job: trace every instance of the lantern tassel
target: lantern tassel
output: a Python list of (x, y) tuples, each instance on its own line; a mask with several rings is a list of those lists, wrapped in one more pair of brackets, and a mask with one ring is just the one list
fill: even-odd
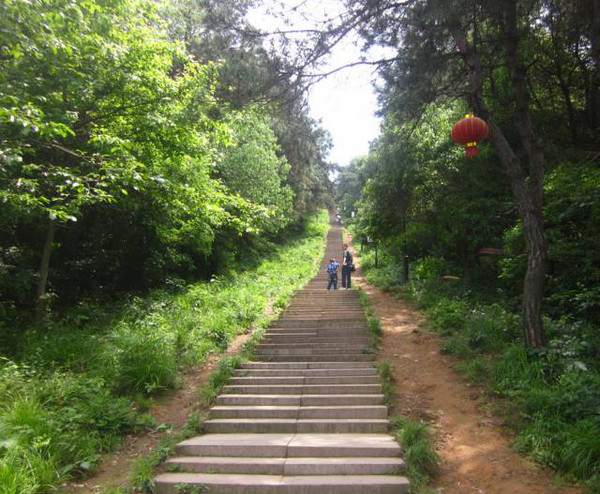
[(480, 153), (480, 152), (477, 146), (477, 143), (469, 143), (465, 146), (466, 156), (468, 158), (472, 158), (477, 157)]

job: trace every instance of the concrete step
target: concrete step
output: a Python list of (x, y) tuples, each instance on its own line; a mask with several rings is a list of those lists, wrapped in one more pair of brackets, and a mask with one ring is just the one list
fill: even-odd
[(363, 328), (347, 329), (323, 329), (311, 330), (311, 332), (297, 333), (295, 328), (284, 330), (270, 330), (265, 333), (265, 338), (276, 337), (280, 338), (313, 339), (320, 341), (325, 338), (336, 339), (334, 340), (345, 339), (364, 339), (369, 337), (369, 333), (367, 329)]
[(331, 350), (346, 349), (360, 349), (365, 346), (362, 342), (344, 341), (341, 337), (335, 341), (329, 341), (331, 342), (324, 341), (312, 342), (308, 341), (300, 342), (291, 342), (287, 341), (279, 342), (262, 342), (256, 347), (260, 349), (327, 349)]
[(177, 467), (179, 471), (188, 472), (220, 474), (284, 475), (380, 475), (399, 474), (405, 470), (405, 462), (399, 458), (277, 458), (212, 457), (186, 456), (173, 458), (164, 463), (168, 466)]
[(401, 457), (401, 448), (389, 434), (327, 434), (287, 433), (285, 434), (210, 434), (194, 437), (178, 444), (176, 450), (178, 455), (187, 456), (277, 457)]
[(272, 329), (281, 328), (286, 329), (290, 328), (301, 329), (325, 329), (330, 328), (343, 330), (344, 329), (353, 329), (358, 328), (367, 330), (366, 317), (361, 319), (348, 320), (342, 319), (315, 319), (311, 320), (305, 319), (295, 319), (289, 318), (281, 319), (271, 326)]
[(351, 316), (357, 318), (364, 317), (364, 310), (358, 303), (354, 302), (350, 304), (343, 305), (337, 304), (333, 305), (324, 305), (316, 302), (311, 304), (306, 304), (306, 306), (291, 306), (286, 309), (286, 311), (280, 314), (280, 319), (285, 319), (291, 316), (295, 317), (304, 316), (311, 318), (317, 317), (322, 318), (347, 318)]
[(262, 338), (261, 343), (271, 344), (284, 343), (292, 344), (297, 343), (317, 344), (326, 343), (335, 343), (342, 342), (356, 344), (370, 344), (370, 339), (368, 335), (361, 331), (360, 333), (352, 334), (347, 333), (339, 334), (299, 334), (277, 334), (271, 333), (267, 334)]
[(352, 353), (365, 347), (364, 343), (357, 343), (338, 341), (336, 342), (320, 342), (314, 343), (310, 342), (292, 343), (284, 343), (280, 342), (274, 343), (267, 342), (261, 343), (257, 346), (257, 349), (266, 350), (270, 349), (279, 350), (314, 350), (318, 349), (323, 350), (334, 350), (332, 351), (342, 350), (346, 351), (351, 350)]
[(408, 493), (408, 480), (404, 477), (389, 475), (352, 475), (308, 476), (248, 475), (221, 474), (184, 473), (165, 473), (156, 477), (156, 494), (181, 494), (181, 485), (198, 486), (213, 494), (337, 494), (401, 494)]
[(300, 347), (298, 348), (282, 346), (264, 346), (260, 345), (256, 348), (255, 357), (259, 358), (262, 356), (300, 356), (304, 354), (314, 356), (322, 355), (326, 356), (331, 354), (337, 356), (340, 354), (348, 355), (361, 354), (370, 354), (370, 352), (366, 346), (346, 347), (342, 346), (338, 347)]
[(387, 407), (382, 406), (280, 406), (215, 406), (210, 409), (210, 419), (225, 418), (279, 418), (292, 419), (296, 418), (300, 419), (343, 418), (360, 418), (383, 419), (387, 419)]
[(258, 377), (254, 376), (250, 377), (233, 377), (228, 380), (228, 385), (273, 385), (286, 384), (294, 385), (333, 384), (377, 384), (381, 381), (377, 375), (367, 376), (358, 376), (332, 376), (310, 377)]
[(351, 360), (347, 361), (308, 362), (263, 362), (259, 361), (251, 362), (247, 362), (240, 365), (239, 369), (321, 369), (332, 369), (355, 368), (366, 368), (373, 369), (375, 365), (371, 362), (357, 362)]
[(229, 433), (233, 434), (256, 433), (370, 433), (382, 433), (388, 431), (389, 421), (384, 419), (282, 419), (268, 418), (264, 419), (250, 418), (235, 418), (233, 419), (212, 419), (204, 422), (203, 429), (208, 433)]
[(223, 393), (242, 394), (339, 394), (378, 394), (381, 390), (380, 384), (363, 384), (351, 385), (347, 384), (335, 385), (329, 385), (324, 384), (320, 385), (227, 385), (223, 387)]
[(377, 393), (373, 394), (350, 394), (328, 395), (324, 394), (318, 395), (279, 395), (257, 394), (224, 394), (217, 396), (216, 405), (221, 406), (326, 406), (369, 406), (382, 405), (384, 402), (384, 395)]
[(239, 369), (233, 372), (235, 377), (271, 377), (269, 376), (283, 377), (287, 376), (294, 377), (309, 377), (332, 376), (369, 376), (378, 375), (377, 369), (371, 368), (341, 368), (339, 369)]
[(294, 355), (285, 355), (281, 356), (277, 355), (258, 355), (257, 358), (261, 358), (261, 360), (267, 360), (271, 362), (276, 362), (279, 360), (285, 362), (304, 362), (308, 361), (317, 362), (324, 362), (335, 361), (346, 362), (350, 360), (368, 362), (373, 361), (373, 354), (369, 353), (363, 353), (349, 354), (343, 353), (345, 354), (333, 355), (329, 354), (317, 355), (310, 354)]

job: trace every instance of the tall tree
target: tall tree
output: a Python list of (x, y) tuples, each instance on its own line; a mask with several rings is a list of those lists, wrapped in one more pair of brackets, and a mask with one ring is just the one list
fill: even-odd
[[(421, 115), (424, 107), (434, 102), (463, 98), (490, 125), (490, 139), (508, 177), (523, 225), (527, 248), (527, 268), (523, 289), (523, 323), (527, 345), (537, 347), (545, 344), (541, 310), (547, 264), (547, 257), (542, 210), (544, 173), (546, 165), (543, 149), (532, 117), (528, 79), (529, 60), (525, 54), (525, 47), (532, 37), (532, 27), (539, 13), (535, 4), (513, 0), (469, 4), (462, 1), (451, 2), (435, 0), (400, 3), (383, 0), (372, 2), (350, 1), (350, 10), (368, 44), (381, 44), (394, 47), (397, 51), (395, 59), (382, 62), (382, 72), (386, 83), (382, 95), (383, 111), (396, 114), (401, 124)], [(492, 102), (492, 92), (499, 84), (501, 77), (503, 95), (506, 99), (499, 114)], [(516, 128), (516, 136), (509, 127)]]

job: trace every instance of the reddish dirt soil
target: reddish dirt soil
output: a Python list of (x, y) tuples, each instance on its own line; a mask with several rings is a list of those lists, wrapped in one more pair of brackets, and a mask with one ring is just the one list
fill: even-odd
[(418, 418), (432, 424), (437, 440), (436, 448), (442, 459), (440, 475), (434, 485), (442, 494), (576, 494), (583, 491), (574, 487), (561, 485), (551, 471), (542, 468), (511, 449), (511, 435), (492, 412), (495, 402), (481, 390), (469, 386), (451, 367), (458, 361), (440, 353), (441, 339), (423, 325), (425, 319), (408, 303), (374, 288), (361, 278), (359, 269), (355, 281), (371, 298), (376, 316), (380, 319), (384, 331), (378, 359), (392, 362), (396, 391), (396, 395), (392, 413)]
[[(244, 334), (237, 337), (224, 354), (211, 355), (203, 365), (185, 370), (181, 375), (181, 385), (179, 390), (159, 397), (149, 411), (157, 424), (170, 427), (173, 433), (180, 431), (192, 412), (196, 410), (207, 411), (202, 409), (200, 398), (200, 391), (206, 387), (210, 376), (223, 358), (239, 353), (242, 345), (250, 338), (250, 334)], [(140, 435), (127, 436), (119, 449), (104, 457), (96, 473), (92, 476), (84, 480), (75, 481), (68, 485), (63, 486), (60, 492), (68, 494), (98, 493), (124, 486), (128, 484), (132, 462), (138, 458), (146, 455), (156, 448), (160, 439), (165, 436), (165, 431)], [(269, 307), (268, 313), (272, 313)]]

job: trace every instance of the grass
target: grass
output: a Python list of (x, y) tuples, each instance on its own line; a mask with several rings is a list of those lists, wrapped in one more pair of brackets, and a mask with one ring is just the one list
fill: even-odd
[(155, 483), (154, 485), (155, 470), (158, 466), (170, 457), (175, 448), (176, 444), (197, 434), (202, 431), (202, 422), (199, 411), (191, 414), (182, 430), (174, 434), (169, 434), (160, 439), (158, 446), (150, 453), (137, 459), (133, 464), (130, 477), (130, 486), (123, 488), (119, 492), (136, 492), (149, 493), (154, 492)]
[(394, 402), (395, 390), (393, 379), (392, 366), (391, 362), (387, 361), (382, 361), (375, 364), (379, 374), (381, 381), (382, 391), (384, 395), (384, 399), (385, 403), (389, 408), (393, 407)]
[(358, 290), (360, 303), (364, 311), (367, 320), (367, 324), (371, 341), (371, 345), (374, 347), (380, 342), (383, 332), (380, 321), (375, 316), (371, 300), (359, 286), (355, 289)]
[[(124, 435), (154, 427), (152, 420), (141, 412), (151, 406), (151, 396), (179, 386), (179, 371), (182, 367), (201, 364), (210, 354), (222, 352), (236, 336), (251, 330), (255, 336), (247, 343), (241, 357), (226, 358), (211, 381), (205, 399), (210, 400), (243, 357), (251, 352), (261, 331), (274, 316), (266, 313), (270, 304), (276, 313), (286, 307), (294, 292), (314, 275), (325, 246), (325, 237), (328, 227), (328, 214), (323, 211), (308, 222), (302, 236), (276, 247), (273, 253), (254, 266), (240, 272), (226, 274), (173, 291), (158, 290), (145, 297), (132, 297), (113, 308), (83, 302), (59, 319), (52, 321), (47, 331), (28, 331), (19, 343), (20, 352), (9, 359), (0, 356), (0, 494), (36, 494), (50, 491), (70, 478), (92, 472), (103, 454), (116, 446)], [(150, 488), (154, 465), (164, 459), (173, 446), (187, 434), (198, 429), (197, 419), (192, 418), (182, 435), (168, 434), (151, 458), (136, 463), (135, 488)]]
[(405, 417), (396, 417), (391, 420), (393, 434), (404, 450), (404, 458), (406, 465), (406, 474), (410, 480), (410, 490), (411, 494), (427, 494), (437, 492), (428, 488), (429, 482), (438, 475), (440, 459), (434, 448), (432, 436), (428, 425), (420, 421)]
[[(459, 283), (440, 283), (435, 261), (428, 260), (425, 267), (416, 266), (415, 272), (421, 275), (403, 288), (391, 285), (402, 296), (414, 301), (427, 316), (431, 327), (443, 337), (442, 351), (461, 359), (456, 367), (472, 385), (483, 387), (488, 392), (502, 398), (499, 413), (516, 434), (515, 447), (544, 465), (552, 468), (568, 479), (579, 481), (591, 492), (600, 493), (600, 373), (598, 334), (583, 324), (568, 320), (556, 321), (546, 320), (545, 324), (550, 343), (545, 349), (535, 351), (524, 347), (519, 316), (504, 304), (500, 296), (481, 294), (472, 287)], [(367, 262), (366, 278), (377, 286), (389, 289), (390, 275), (381, 272), (396, 270), (385, 264), (376, 269)]]

